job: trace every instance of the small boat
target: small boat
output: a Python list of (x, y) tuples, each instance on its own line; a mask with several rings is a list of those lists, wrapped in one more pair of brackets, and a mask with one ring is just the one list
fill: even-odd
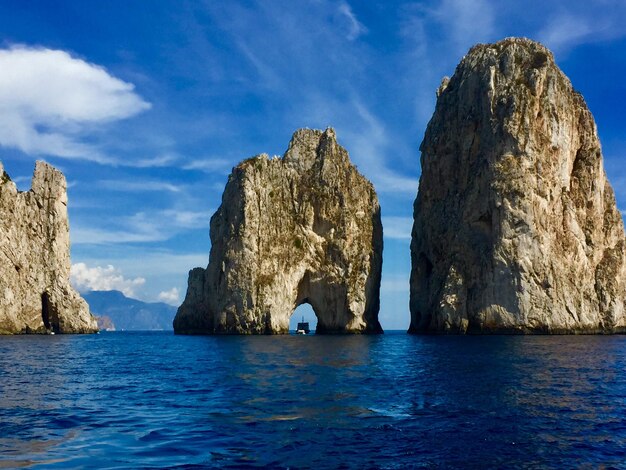
[(304, 321), (304, 317), (302, 317), (302, 322), (299, 322), (297, 326), (296, 334), (298, 334), (305, 335), (310, 333), (309, 323)]

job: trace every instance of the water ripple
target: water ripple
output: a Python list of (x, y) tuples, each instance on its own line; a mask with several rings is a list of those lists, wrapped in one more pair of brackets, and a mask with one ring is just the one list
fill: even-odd
[(60, 336), (8, 337), (0, 339), (0, 468), (29, 467), (62, 468), (390, 468), (567, 468), (590, 467), (623, 468), (626, 457), (626, 337), (416, 337), (398, 334), (369, 337), (183, 337), (165, 333), (117, 333), (90, 336)]

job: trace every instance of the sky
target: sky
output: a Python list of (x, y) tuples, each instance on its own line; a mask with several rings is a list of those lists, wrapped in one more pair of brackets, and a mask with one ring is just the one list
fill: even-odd
[(209, 263), (209, 219), (218, 206), (229, 172), (239, 161), (260, 153), (282, 156), (295, 129), (334, 127), (340, 144), (346, 147), (358, 169), (375, 184), (381, 204), (385, 240), (380, 319), (384, 329), (405, 329), (409, 326), (408, 291), (412, 210), (420, 176), (419, 145), (435, 105), (435, 91), (443, 76), (449, 76), (471, 45), (522, 35), (542, 42), (552, 50), (559, 65), (586, 100), (596, 120), (604, 154), (605, 166), (621, 209), (626, 209), (626, 80), (626, 2), (619, 0), (531, 0), (333, 1), (325, 0), (195, 1), (176, 0), (38, 1), (0, 1), (0, 161), (21, 190), (28, 190), (36, 159), (47, 161), (64, 172), (68, 186), (73, 284), (80, 290), (120, 290), (130, 297), (179, 305), (185, 295), (188, 270)]

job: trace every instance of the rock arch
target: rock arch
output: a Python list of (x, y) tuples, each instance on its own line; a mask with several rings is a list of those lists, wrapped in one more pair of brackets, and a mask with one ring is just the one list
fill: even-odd
[(211, 220), (211, 249), (209, 265), (206, 269), (196, 268), (190, 272), (186, 297), (174, 320), (174, 328), (177, 333), (275, 334), (288, 332), (290, 316), (302, 302), (309, 302), (318, 317), (318, 333), (382, 333), (378, 319), (380, 282), (383, 246), (379, 204), (373, 186), (351, 164), (347, 151), (338, 144), (333, 129), (322, 131), (303, 129), (295, 132), (283, 158), (261, 155), (244, 161), (233, 169), (224, 192), (221, 205)]

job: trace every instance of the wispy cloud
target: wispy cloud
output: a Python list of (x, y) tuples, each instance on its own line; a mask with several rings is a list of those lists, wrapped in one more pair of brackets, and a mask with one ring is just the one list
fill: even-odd
[(165, 241), (184, 231), (198, 229), (208, 228), (212, 211), (190, 211), (171, 209), (153, 211), (142, 211), (129, 216), (112, 218), (107, 221), (107, 227), (113, 228), (74, 226), (70, 233), (72, 243), (78, 245), (101, 245), (160, 242)]
[[(623, 26), (626, 19), (626, 4), (620, 0), (616, 1), (607, 0), (604, 8), (593, 9), (592, 15), (587, 8), (580, 8), (580, 5), (572, 11), (561, 11), (550, 16), (545, 25), (538, 33), (537, 38), (555, 52), (564, 51), (581, 44), (591, 43), (619, 38), (626, 36), (626, 31)], [(590, 7), (591, 3), (585, 2), (585, 6)]]
[(436, 2), (407, 3), (401, 7), (402, 19), (400, 31), (404, 41), (405, 66), (400, 75), (400, 82), (404, 76), (404, 93), (413, 92), (415, 113), (414, 119), (416, 129), (423, 131), (434, 110), (435, 100), (435, 91), (443, 76), (452, 74), (458, 61), (474, 44), (498, 39), (498, 19), (496, 15), (496, 3), (485, 0), (443, 0)]
[(381, 283), (381, 292), (385, 294), (392, 293), (398, 293), (400, 292), (405, 293), (409, 293), (409, 280), (407, 276), (393, 275), (383, 276)]
[(548, 25), (539, 33), (539, 40), (545, 44), (553, 50), (561, 49), (565, 47), (569, 47), (585, 40), (592, 30), (588, 22), (587, 18), (577, 17), (567, 13), (558, 16), (550, 21)]
[(135, 231), (121, 229), (115, 230), (92, 227), (83, 227), (79, 226), (71, 229), (71, 241), (73, 245), (100, 245), (155, 242), (167, 240), (171, 236), (160, 231), (151, 231), (147, 230)]
[(494, 31), (495, 23), (494, 5), (489, 0), (443, 0), (437, 8), (428, 12), (432, 20), (439, 22), (457, 53), (463, 53), (476, 43), (481, 42), (491, 37)]
[(170, 192), (177, 193), (181, 192), (182, 188), (174, 184), (163, 181), (145, 181), (137, 180), (133, 181), (129, 180), (101, 180), (96, 183), (100, 187), (111, 191), (122, 192)]
[(378, 192), (396, 192), (408, 194), (414, 196), (418, 186), (418, 179), (397, 173), (388, 166), (394, 152), (398, 150), (394, 140), (389, 137), (383, 123), (367, 109), (364, 103), (357, 99), (353, 99), (351, 103), (353, 114), (352, 131), (348, 131), (346, 138), (348, 149), (354, 161), (358, 163), (359, 167), (373, 182)]
[(99, 125), (133, 116), (150, 108), (150, 104), (135, 93), (133, 85), (112, 76), (103, 68), (74, 57), (62, 50), (16, 46), (0, 50), (0, 70), (4, 71), (0, 76), (0, 145), (15, 148), (32, 155), (52, 155), (65, 158), (89, 160), (100, 163), (111, 163), (115, 160), (105, 155), (96, 147), (83, 141), (81, 137), (93, 125)]
[(135, 297), (137, 289), (141, 287), (146, 283), (144, 277), (137, 277), (133, 279), (125, 278), (121, 271), (112, 265), (90, 267), (83, 263), (77, 263), (72, 265), (71, 270), (71, 281), (74, 287), (81, 292), (93, 290), (117, 290), (129, 297)]
[(368, 31), (366, 27), (359, 21), (353, 12), (349, 4), (345, 2), (341, 2), (338, 7), (338, 11), (347, 21), (348, 25), (348, 30), (346, 35), (347, 39), (351, 41), (356, 39), (360, 36), (364, 34)]
[(213, 211), (191, 211), (171, 209), (166, 210), (151, 212), (139, 212), (130, 217), (124, 218), (130, 228), (134, 228), (139, 231), (153, 231), (157, 227), (165, 225), (174, 229), (195, 229), (209, 227), (209, 221)]
[(413, 223), (413, 219), (411, 217), (385, 216), (387, 217), (382, 217), (383, 231), (385, 237), (391, 239), (410, 240)]
[(220, 158), (209, 158), (205, 159), (198, 159), (190, 161), (181, 167), (185, 170), (195, 170), (211, 174), (215, 173), (220, 174), (228, 174), (233, 166), (232, 162), (228, 160)]
[(135, 160), (127, 160), (118, 163), (121, 165), (128, 166), (136, 168), (157, 168), (168, 167), (174, 164), (179, 158), (173, 155), (162, 155), (151, 158), (146, 158)]
[(14, 176), (16, 177), (11, 176), (11, 180), (20, 188), (30, 184), (32, 180), (32, 176)]

